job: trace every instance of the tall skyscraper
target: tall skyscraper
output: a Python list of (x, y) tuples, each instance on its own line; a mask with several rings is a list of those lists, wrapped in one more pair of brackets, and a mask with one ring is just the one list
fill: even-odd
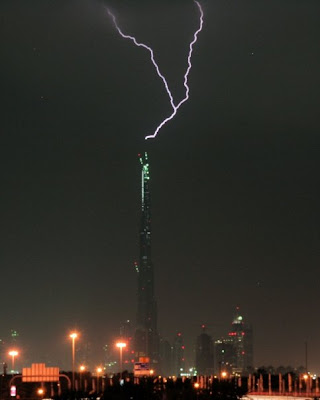
[(149, 163), (147, 153), (143, 155), (138, 154), (141, 165), (141, 210), (140, 233), (140, 250), (139, 263), (135, 265), (138, 276), (137, 311), (137, 329), (135, 335), (135, 348), (137, 357), (149, 357), (152, 364), (158, 363), (159, 345), (159, 337), (157, 331), (157, 306), (154, 294), (154, 270), (151, 255), (151, 207)]

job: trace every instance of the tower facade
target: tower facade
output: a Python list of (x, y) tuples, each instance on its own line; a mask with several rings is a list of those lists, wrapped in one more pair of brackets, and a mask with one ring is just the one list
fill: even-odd
[(214, 372), (214, 368), (213, 345), (212, 337), (205, 332), (205, 325), (202, 325), (202, 330), (201, 334), (197, 337), (196, 346), (196, 356), (195, 363), (198, 376), (199, 375), (212, 375)]
[(227, 338), (215, 341), (215, 346), (216, 372), (219, 373), (226, 372), (232, 374), (232, 373), (247, 374), (253, 369), (253, 334), (251, 326), (247, 325), (244, 320), (242, 315), (239, 312), (239, 308), (237, 308), (235, 316), (232, 323), (232, 328)]
[(185, 369), (185, 348), (183, 338), (181, 332), (178, 332), (175, 337), (174, 339), (173, 346), (173, 373), (175, 376), (179, 376), (183, 373), (186, 372)]
[(234, 362), (233, 371), (241, 373), (246, 373), (249, 369), (253, 367), (253, 345), (252, 341), (253, 337), (252, 332), (252, 328), (245, 323), (243, 317), (240, 315), (238, 307), (234, 319), (232, 323), (232, 331), (228, 333), (229, 339), (233, 346), (233, 352)]
[(154, 271), (151, 256), (151, 207), (150, 184), (150, 177), (148, 156), (146, 152), (142, 155), (138, 154), (141, 166), (141, 208), (140, 235), (139, 239), (140, 245), (139, 263), (136, 264), (136, 269), (138, 276), (137, 307), (137, 328), (135, 336), (135, 344), (136, 352), (138, 357), (148, 357), (152, 363), (158, 363), (159, 341), (157, 330), (157, 306), (154, 294)]

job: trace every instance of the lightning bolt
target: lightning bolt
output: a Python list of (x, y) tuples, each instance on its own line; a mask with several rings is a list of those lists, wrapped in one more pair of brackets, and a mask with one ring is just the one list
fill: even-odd
[(145, 136), (145, 139), (152, 139), (156, 137), (162, 127), (168, 122), (174, 118), (177, 113), (179, 109), (189, 98), (190, 89), (188, 83), (188, 79), (192, 66), (191, 60), (192, 60), (193, 47), (198, 39), (198, 34), (202, 31), (203, 27), (204, 15), (202, 8), (200, 4), (197, 0), (193, 0), (197, 6), (199, 10), (199, 25), (198, 29), (194, 33), (193, 39), (189, 45), (189, 51), (187, 61), (188, 66), (184, 75), (185, 96), (180, 102), (176, 104), (175, 102), (167, 81), (165, 77), (161, 72), (158, 63), (156, 62), (152, 48), (143, 43), (138, 42), (135, 37), (123, 33), (117, 22), (116, 18), (109, 9), (107, 9), (108, 15), (112, 18), (114, 25), (121, 37), (125, 39), (131, 40), (136, 46), (145, 48), (150, 54), (151, 61), (154, 66), (159, 77), (163, 82), (164, 86), (169, 98), (172, 109), (172, 113), (167, 117), (158, 125), (153, 134)]

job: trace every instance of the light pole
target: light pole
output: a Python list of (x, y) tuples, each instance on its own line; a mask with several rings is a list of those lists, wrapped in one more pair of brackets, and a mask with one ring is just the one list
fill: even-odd
[(74, 390), (75, 386), (75, 340), (77, 339), (78, 335), (75, 331), (68, 336), (72, 339), (72, 390)]
[(99, 367), (97, 369), (97, 394), (99, 394), (99, 375), (102, 371), (102, 369), (103, 368)]
[(122, 380), (122, 350), (125, 346), (126, 348), (126, 343), (122, 342), (117, 342), (116, 345), (119, 349), (120, 357), (120, 380)]
[(17, 350), (12, 350), (7, 353), (11, 356), (12, 360), (12, 372), (14, 372), (15, 357), (19, 355), (17, 354), (19, 354)]
[(79, 382), (80, 392), (82, 389), (82, 374), (85, 370), (85, 366), (83, 365), (81, 365), (79, 369), (80, 373), (79, 374), (80, 379), (79, 377)]

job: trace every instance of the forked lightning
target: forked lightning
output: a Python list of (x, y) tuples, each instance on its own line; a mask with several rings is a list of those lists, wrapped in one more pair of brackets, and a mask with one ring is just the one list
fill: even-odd
[(198, 34), (202, 31), (203, 25), (203, 20), (204, 14), (200, 3), (196, 0), (193, 1), (197, 6), (199, 10), (200, 15), (199, 20), (199, 25), (198, 29), (194, 33), (193, 39), (189, 46), (189, 51), (187, 60), (188, 62), (188, 66), (184, 76), (185, 97), (178, 103), (175, 102), (167, 81), (165, 77), (161, 72), (159, 66), (155, 60), (153, 49), (143, 43), (138, 42), (135, 37), (128, 35), (123, 33), (118, 24), (116, 18), (109, 9), (107, 9), (108, 13), (112, 19), (115, 26), (118, 32), (123, 38), (131, 40), (136, 46), (144, 48), (149, 51), (151, 60), (155, 68), (158, 75), (163, 82), (165, 88), (170, 100), (170, 103), (172, 107), (172, 111), (171, 115), (166, 118), (158, 125), (153, 134), (147, 135), (145, 139), (152, 139), (156, 137), (162, 127), (169, 121), (173, 119), (181, 105), (186, 102), (189, 98), (189, 94), (190, 90), (188, 84), (188, 77), (192, 66), (191, 62), (194, 44), (198, 41)]

